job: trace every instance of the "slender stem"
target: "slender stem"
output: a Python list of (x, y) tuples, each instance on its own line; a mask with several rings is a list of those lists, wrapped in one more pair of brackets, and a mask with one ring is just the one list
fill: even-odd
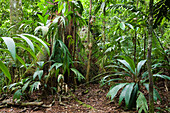
[(89, 54), (88, 63), (87, 67), (86, 80), (88, 83), (89, 81), (89, 77), (90, 67), (91, 59), (91, 55), (92, 49), (91, 51), (92, 47), (92, 44), (90, 38), (90, 22), (91, 16), (92, 4), (92, 0), (90, 0), (90, 6), (89, 15), (88, 28), (88, 42), (89, 46), (88, 44)]
[(148, 32), (149, 30), (148, 45), (148, 53), (147, 57), (148, 61), (147, 62), (149, 77), (149, 113), (154, 113), (154, 107), (153, 92), (153, 77), (151, 67), (152, 64), (150, 63), (152, 63), (151, 60), (152, 44), (153, 32), (153, 1), (155, 0), (150, 0), (149, 7), (150, 12), (149, 15), (149, 27)]

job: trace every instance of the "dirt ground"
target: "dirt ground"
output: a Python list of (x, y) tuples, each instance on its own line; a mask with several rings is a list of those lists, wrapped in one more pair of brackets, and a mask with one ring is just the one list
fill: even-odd
[[(105, 86), (104, 87), (100, 87), (99, 84), (90, 84), (89, 88), (85, 90), (85, 86), (82, 86), (78, 88), (77, 89), (73, 94), (68, 97), (62, 97), (61, 101), (56, 100), (52, 107), (45, 108), (41, 106), (37, 107), (34, 106), (30, 107), (31, 106), (23, 107), (19, 107), (9, 106), (5, 108), (1, 108), (0, 111), (0, 113), (137, 113), (137, 111), (135, 109), (131, 111), (124, 111), (123, 109), (124, 105), (120, 106), (118, 104), (118, 98), (117, 98), (111, 102), (109, 98), (106, 98), (106, 95), (109, 87)], [(159, 102), (155, 103), (156, 105), (154, 106), (164, 108), (169, 107), (170, 100), (169, 96), (170, 92), (165, 91), (165, 89), (163, 83), (159, 83), (161, 84), (158, 84), (160, 88), (160, 92), (162, 100), (163, 101), (161, 105)], [(45, 100), (47, 104), (52, 102), (52, 97), (50, 96), (48, 96), (46, 100)], [(166, 111), (160, 111), (164, 113)]]

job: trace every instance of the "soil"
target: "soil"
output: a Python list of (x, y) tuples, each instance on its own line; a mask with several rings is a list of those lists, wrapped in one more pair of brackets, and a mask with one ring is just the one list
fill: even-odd
[[(15, 106), (17, 107), (11, 106), (9, 106), (5, 108), (1, 108), (0, 111), (0, 113), (137, 113), (137, 111), (135, 109), (131, 111), (126, 111), (125, 112), (123, 103), (120, 107), (118, 104), (118, 98), (117, 98), (112, 101), (108, 98), (106, 96), (109, 89), (109, 87), (108, 86), (100, 87), (99, 84), (90, 84), (89, 88), (87, 90), (85, 86), (82, 86), (78, 87), (76, 91), (64, 97), (64, 95), (61, 100), (62, 101), (55, 100), (54, 106), (53, 104), (52, 107), (45, 108), (40, 106), (40, 107), (31, 106), (23, 107)], [(162, 100), (162, 105), (159, 101), (154, 105), (157, 107), (165, 108), (170, 107), (169, 105), (170, 102), (169, 97), (170, 91), (165, 91), (164, 84), (163, 82), (158, 84), (160, 88), (160, 90), (159, 92), (161, 96)], [(47, 99), (45, 99), (44, 103), (49, 104), (52, 102), (52, 96), (48, 96)], [(36, 95), (34, 95), (34, 98), (36, 98)], [(164, 112), (166, 111), (162, 111), (160, 112)]]

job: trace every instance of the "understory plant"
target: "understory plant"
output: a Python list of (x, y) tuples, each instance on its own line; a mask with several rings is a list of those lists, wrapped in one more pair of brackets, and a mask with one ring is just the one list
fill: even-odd
[[(37, 51), (41, 51), (41, 48), (37, 45), (41, 44), (40, 45), (45, 48), (49, 56), (49, 49), (46, 43), (39, 38), (33, 35), (29, 34), (17, 34), (11, 37), (0, 37), (0, 42), (3, 42), (0, 44), (1, 46), (0, 51), (2, 51), (0, 59), (0, 69), (3, 73), (3, 75), (4, 75), (9, 79), (9, 83), (12, 82), (12, 77), (10, 71), (9, 72), (8, 68), (10, 64), (11, 63), (18, 66), (17, 68), (21, 69), (20, 68), (20, 67), (22, 64), (24, 68), (27, 69), (27, 66), (25, 60), (26, 59), (33, 60), (31, 61), (37, 60), (36, 53)], [(28, 58), (28, 54), (32, 57), (33, 58)], [(4, 58), (9, 57), (8, 60)], [(21, 56), (21, 52), (22, 54), (24, 56)], [(7, 50), (6, 48), (7, 46)]]
[[(119, 68), (120, 69), (118, 73), (107, 75), (101, 80), (101, 84), (102, 86), (106, 84), (111, 85), (111, 87), (107, 95), (107, 97), (111, 97), (111, 100), (113, 100), (118, 93), (120, 89), (122, 89), (119, 98), (119, 104), (120, 106), (124, 98), (125, 102), (125, 109), (131, 109), (135, 106), (139, 113), (143, 112), (141, 111), (148, 112), (148, 106), (147, 101), (143, 92), (143, 88), (145, 87), (149, 92), (148, 74), (147, 72), (143, 72), (142, 69), (142, 65), (143, 67), (146, 61), (147, 60), (143, 60), (139, 61), (137, 65), (135, 65), (134, 61), (128, 57), (126, 56), (120, 56), (125, 60), (118, 59), (118, 62), (122, 64), (125, 66), (121, 66), (120, 64), (118, 66), (114, 65), (108, 65), (107, 67)], [(154, 87), (154, 101), (157, 101), (158, 98), (161, 102), (161, 100), (160, 96), (157, 90)], [(165, 75), (154, 74), (153, 76), (155, 76), (170, 80), (170, 78)], [(117, 77), (118, 76), (120, 77)]]
[[(65, 80), (65, 82), (75, 82), (74, 85), (78, 85), (76, 83), (77, 79), (79, 82), (84, 79), (86, 78), (78, 71), (78, 70), (74, 68), (74, 64), (73, 66), (74, 61), (72, 61), (72, 58), (70, 53), (68, 49), (64, 43), (60, 40), (56, 40), (54, 44), (53, 51), (52, 50), (52, 55), (50, 56), (50, 60), (52, 63), (52, 65), (49, 70), (50, 73), (48, 74), (55, 73), (56, 78), (60, 74), (64, 75), (64, 78), (68, 80)], [(74, 74), (75, 75), (70, 76), (71, 74), (71, 70)], [(55, 70), (54, 68), (55, 66)]]

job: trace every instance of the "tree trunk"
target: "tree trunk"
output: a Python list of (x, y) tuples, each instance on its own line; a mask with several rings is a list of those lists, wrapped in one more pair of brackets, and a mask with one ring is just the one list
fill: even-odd
[(11, 35), (14, 34), (21, 32), (18, 30), (19, 26), (18, 24), (22, 19), (22, 0), (10, 0), (10, 20), (11, 26), (14, 25), (14, 26), (11, 30)]
[(89, 81), (89, 77), (90, 67), (91, 59), (92, 47), (92, 43), (90, 39), (90, 26), (91, 14), (92, 4), (92, 0), (90, 0), (90, 7), (89, 14), (88, 27), (88, 42), (89, 46), (88, 44), (89, 54), (88, 63), (87, 67), (86, 80), (88, 83)]
[[(21, 30), (19, 30), (19, 25), (18, 23), (22, 21), (22, 0), (10, 0), (10, 22), (12, 29), (11, 27), (10, 33), (11, 37), (13, 34), (17, 34), (21, 32)], [(18, 67), (16, 68), (12, 66), (8, 68), (12, 68), (12, 70), (14, 70), (11, 76), (12, 76), (12, 82), (18, 82), (16, 81), (20, 79), (20, 68), (18, 68), (19, 64), (18, 66), (19, 62), (17, 59), (16, 63), (16, 67)], [(17, 50), (18, 51), (18, 55), (21, 56), (22, 54), (22, 52)]]
[(103, 46), (105, 51), (105, 43), (106, 39), (105, 32), (106, 20), (105, 22), (106, 9), (106, 3), (103, 10), (104, 17), (103, 20), (103, 41), (104, 45)]
[(153, 31), (153, 1), (155, 0), (150, 0), (149, 7), (150, 12), (149, 15), (149, 27), (148, 32), (149, 30), (148, 44), (148, 48), (147, 63), (148, 67), (149, 79), (149, 113), (154, 113), (154, 107), (153, 92), (153, 77), (151, 69), (151, 57), (152, 45)]

